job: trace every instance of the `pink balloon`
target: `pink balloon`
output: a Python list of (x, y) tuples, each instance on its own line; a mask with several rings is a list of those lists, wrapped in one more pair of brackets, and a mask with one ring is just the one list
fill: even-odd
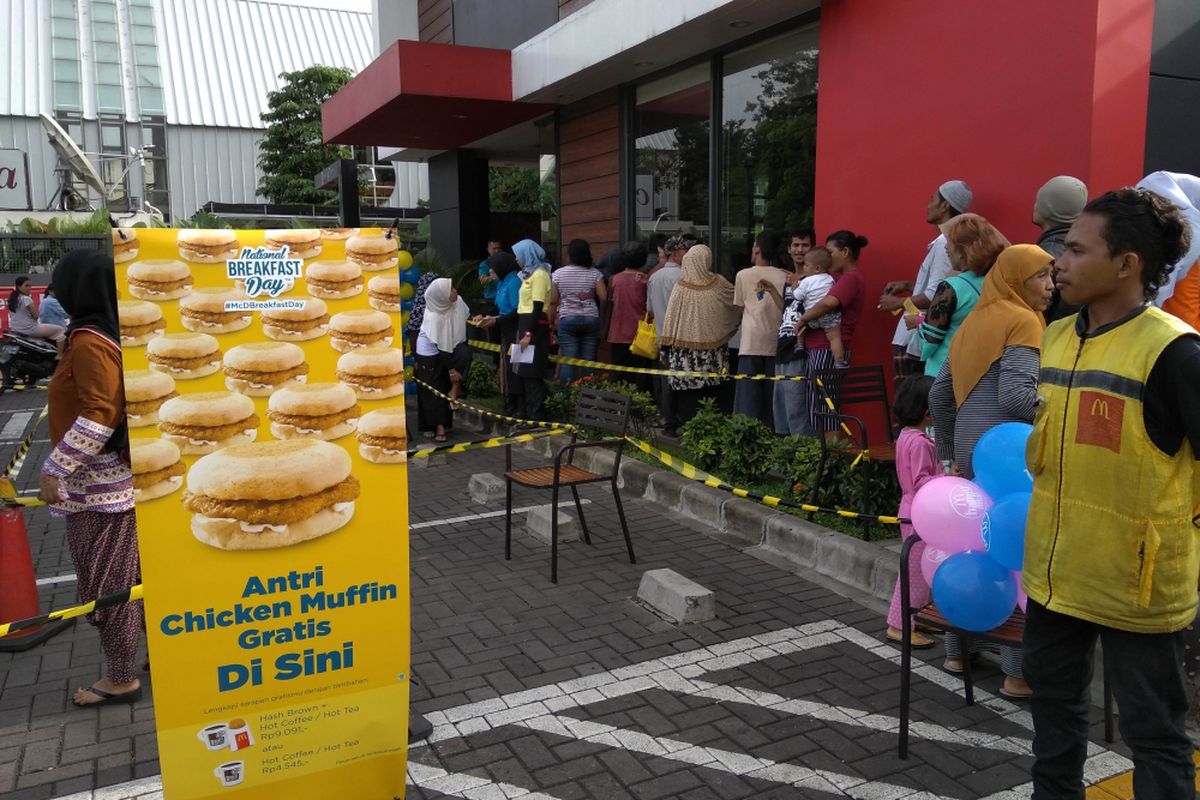
[(979, 487), (966, 479), (947, 476), (934, 479), (920, 489), (913, 500), (911, 515), (915, 530), (928, 545), (952, 554), (968, 550), (987, 551), (981, 536), (982, 517), (994, 501)]
[(935, 572), (944, 560), (949, 557), (950, 553), (930, 546), (926, 545), (921, 557), (920, 564), (922, 574), (927, 584), (932, 586)]
[(1020, 570), (1013, 571), (1013, 575), (1017, 583), (1017, 605), (1023, 613), (1026, 612), (1026, 609), (1028, 597), (1021, 586), (1022, 576), (1022, 571)]

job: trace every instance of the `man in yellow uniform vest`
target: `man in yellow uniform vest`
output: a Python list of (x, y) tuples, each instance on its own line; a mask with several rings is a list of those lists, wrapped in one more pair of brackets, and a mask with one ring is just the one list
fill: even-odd
[(1121, 189), (1090, 202), (1066, 237), (1066, 250), (1057, 262), (1057, 284), (1065, 301), (1085, 307), (1077, 315), (1054, 323), (1043, 338), (1038, 409), (1026, 456), (1035, 484), (1027, 528), (1022, 584), (1029, 597), (1024, 643), (1025, 675), (1033, 691), (1031, 709), (1035, 729), (1034, 800), (1084, 798), (1083, 770), (1088, 736), (1093, 658), (1097, 640), (1102, 641), (1103, 665), (1119, 705), (1121, 735), (1134, 754), (1134, 794), (1139, 798), (1193, 798), (1192, 745), (1184, 730), (1187, 710), (1181, 632), (1196, 616), (1200, 558), (1200, 338), (1188, 325), (1149, 304), (1188, 245), (1188, 230), (1176, 209), (1161, 197), (1143, 189)]

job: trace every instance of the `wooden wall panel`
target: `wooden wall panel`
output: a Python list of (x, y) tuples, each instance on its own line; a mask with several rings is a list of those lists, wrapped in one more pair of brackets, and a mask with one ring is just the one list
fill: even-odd
[(614, 90), (595, 95), (560, 109), (558, 134), (559, 140), (558, 166), (561, 258), (565, 259), (565, 247), (573, 238), (588, 239), (595, 257), (620, 244), (619, 206), (620, 184), (620, 140), (618, 94)]
[(419, 41), (445, 43), (453, 43), (454, 39), (453, 28), (453, 5), (452, 0), (418, 0)]

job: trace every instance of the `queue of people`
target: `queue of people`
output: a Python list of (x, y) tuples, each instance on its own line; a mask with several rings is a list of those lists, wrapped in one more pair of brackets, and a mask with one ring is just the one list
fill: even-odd
[[(500, 329), (501, 377), (507, 415), (535, 421), (544, 419), (544, 377), (567, 383), (591, 374), (592, 368), (561, 363), (554, 377), (547, 372), (551, 334), (557, 338), (557, 356), (641, 369), (712, 373), (708, 375), (652, 375), (629, 370), (621, 376), (638, 390), (653, 393), (661, 414), (660, 427), (667, 437), (677, 437), (705, 398), (717, 399), (725, 412), (753, 413), (781, 435), (816, 433), (815, 413), (822, 398), (806, 390), (806, 382), (741, 381), (734, 395), (726, 398), (720, 389), (728, 382), (711, 374), (769, 374), (802, 375), (849, 364), (850, 344), (865, 302), (864, 282), (856, 263), (867, 238), (839, 230), (818, 247), (811, 227), (786, 236), (763, 230), (755, 241), (751, 265), (737, 274), (733, 282), (713, 271), (711, 250), (689, 234), (673, 236), (652, 247), (635, 240), (595, 261), (589, 243), (578, 238), (567, 245), (567, 263), (551, 271), (542, 248), (529, 239), (514, 244), (511, 255), (501, 250), (488, 256), (486, 285), (499, 284), (487, 312), (471, 320), (482, 331)], [(633, 346), (640, 326), (653, 326), (657, 360), (638, 354)], [(411, 336), (420, 329), (428, 283), (423, 278), (407, 325)], [(801, 320), (801, 316), (820, 305), (819, 312)], [(602, 343), (608, 345), (604, 358), (599, 358)]]

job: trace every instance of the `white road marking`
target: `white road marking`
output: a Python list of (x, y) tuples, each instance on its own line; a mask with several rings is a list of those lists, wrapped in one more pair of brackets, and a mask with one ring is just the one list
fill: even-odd
[(55, 584), (73, 582), (77, 580), (77, 574), (69, 574), (67, 575), (63, 575), (39, 579), (35, 582), (37, 586), (51, 585)]
[[(425, 716), (434, 727), (428, 743), (467, 736), (507, 725), (513, 725), (710, 767), (743, 776), (863, 798), (934, 797), (914, 789), (762, 759), (745, 754), (716, 750), (564, 716), (559, 712), (651, 689), (754, 705), (785, 714), (806, 716), (870, 730), (898, 731), (899, 719), (868, 711), (698, 680), (703, 674), (848, 641), (899, 666), (900, 656), (898, 649), (832, 619), (698, 648), (600, 673), (429, 713)], [(1030, 739), (951, 728), (915, 719), (910, 724), (911, 736), (953, 745), (986, 748), (1019, 755), (1030, 753)], [(1090, 784), (1131, 768), (1129, 760), (1091, 741), (1085, 775)], [(976, 687), (976, 702), (1025, 730), (1032, 731), (1032, 717), (1015, 704)], [(961, 691), (961, 680), (919, 660), (913, 660), (913, 673), (956, 694)], [(993, 800), (1009, 796), (999, 792)]]
[[(561, 711), (651, 689), (655, 689), (759, 706), (783, 713), (813, 717), (852, 726), (893, 732), (899, 724), (895, 718), (850, 708), (698, 680), (704, 673), (843, 642), (854, 643), (868, 652), (899, 665), (900, 653), (896, 648), (834, 620), (822, 621), (716, 644), (565, 681), (426, 714), (435, 729), (427, 742), (410, 745), (410, 751), (434, 742), (510, 725), (696, 765), (745, 777), (864, 800), (943, 800), (936, 795), (902, 786), (688, 743), (562, 715)], [(551, 795), (464, 773), (455, 773), (409, 760), (407, 782), (422, 788), (472, 800), (515, 797), (524, 800), (558, 800)], [(950, 744), (989, 748), (1011, 753), (1028, 752), (1026, 740), (946, 727), (914, 720), (911, 725), (912, 736)], [(162, 798), (159, 778), (146, 779), (69, 796), (58, 800), (117, 800)], [(1132, 768), (1129, 759), (1089, 741), (1089, 756), (1084, 769), (1085, 782), (1090, 785)], [(977, 702), (1024, 729), (1032, 732), (1032, 721), (1026, 710), (976, 687)], [(919, 660), (914, 660), (913, 673), (957, 694), (961, 689), (961, 680)], [(1024, 800), (1030, 794), (1030, 783), (989, 794), (984, 800)], [(60, 576), (42, 581), (65, 581), (73, 576)], [(449, 524), (452, 520), (437, 520), (425, 524)], [(494, 514), (454, 519), (464, 521)]]
[[(445, 525), (450, 525), (490, 518), (501, 517), (505, 515), (506, 511), (497, 511), (472, 514), (449, 518), (414, 523), (410, 524), (410, 530), (414, 530)], [(527, 512), (541, 507), (541, 505), (533, 505), (511, 509), (513, 515)], [(558, 503), (560, 508), (571, 508), (575, 505), (572, 500)], [(580, 501), (584, 506), (592, 503), (589, 499), (584, 498)]]
[(546, 733), (695, 765), (743, 777), (813, 789), (864, 800), (891, 800), (916, 794), (919, 790), (909, 787), (867, 780), (848, 775), (770, 760), (736, 752), (702, 746), (666, 737), (657, 737), (588, 720), (581, 720), (551, 714), (519, 722), (520, 726)]
[(32, 411), (19, 411), (11, 414), (3, 429), (0, 429), (0, 438), (9, 439), (15, 439), (15, 441), (21, 441), (29, 422), (34, 416), (36, 412)]
[(511, 784), (501, 782), (497, 783), (487, 779), (463, 773), (450, 773), (443, 769), (414, 762), (408, 762), (408, 784), (454, 797), (470, 798), (474, 800), (486, 800), (508, 798), (520, 798), (524, 800), (559, 800), (553, 796), (533, 791)]

